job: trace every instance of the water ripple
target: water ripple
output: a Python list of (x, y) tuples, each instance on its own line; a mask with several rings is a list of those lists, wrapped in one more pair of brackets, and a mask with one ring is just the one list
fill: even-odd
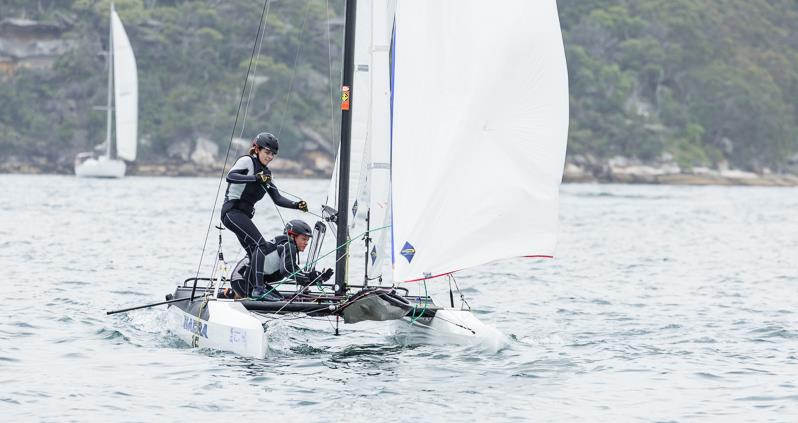
[[(334, 322), (303, 326), (297, 321), (274, 321), (268, 325), (269, 353), (263, 361), (207, 349), (193, 349), (167, 331), (164, 306), (106, 317), (107, 310), (160, 301), (174, 284), (196, 273), (217, 180), (212, 178), (128, 178), (117, 181), (89, 181), (63, 177), (53, 185), (36, 176), (0, 175), (4, 195), (23, 201), (0, 201), (0, 220), (15, 229), (0, 232), (0, 252), (11, 287), (0, 313), (0, 362), (4, 421), (201, 421), (251, 418), (265, 413), (292, 421), (486, 421), (793, 421), (798, 413), (795, 306), (798, 302), (796, 189), (589, 185), (567, 185), (562, 188), (560, 237), (555, 260), (508, 260), (457, 273), (458, 285), (478, 318), (507, 334), (507, 341), (495, 348), (407, 342), (387, 331), (341, 325), (343, 336), (333, 335)], [(326, 195), (327, 181), (280, 180), (280, 186), (288, 192), (303, 193), (310, 204), (320, 204)], [(281, 232), (283, 223), (272, 207), (260, 207), (254, 220), (266, 235)], [(448, 283), (427, 282), (430, 293), (448, 301)], [(225, 233), (224, 252), (228, 259), (241, 252), (236, 240)], [(215, 245), (205, 251), (203, 270), (215, 260)], [(362, 248), (354, 248), (350, 268), (364, 260)], [(407, 285), (413, 294), (423, 294), (421, 285)], [(289, 210), (283, 218), (309, 218)], [(412, 411), (396, 411), (402, 404)]]

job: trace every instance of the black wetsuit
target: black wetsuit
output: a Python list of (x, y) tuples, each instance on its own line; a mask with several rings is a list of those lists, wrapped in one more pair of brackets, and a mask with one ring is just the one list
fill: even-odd
[[(305, 285), (310, 284), (316, 276), (311, 272), (301, 271), (301, 267), (298, 262), (299, 252), (294, 240), (286, 235), (280, 235), (270, 242), (270, 246), (274, 252), (270, 251), (266, 253), (268, 256), (265, 261), (264, 272), (265, 281), (270, 283), (279, 281), (285, 278), (294, 279), (298, 284)], [(272, 260), (272, 254), (276, 255), (275, 260)]]
[[(286, 235), (281, 235), (267, 242), (263, 250), (265, 252), (263, 270), (265, 286), (268, 292), (274, 292), (277, 288), (268, 284), (288, 279), (292, 279), (298, 284), (306, 286), (314, 282), (322, 276), (317, 271), (300, 271), (301, 267), (298, 262), (298, 250), (294, 241)], [(245, 257), (236, 265), (231, 278), (231, 285), (238, 295), (242, 297), (250, 296), (254, 286), (246, 279), (249, 274), (249, 259)]]
[(261, 286), (263, 282), (263, 265), (268, 246), (267, 242), (252, 221), (254, 214), (254, 206), (267, 192), (277, 206), (288, 208), (298, 209), (298, 203), (287, 199), (281, 195), (273, 183), (263, 184), (257, 181), (256, 173), (262, 172), (267, 175), (271, 175), (271, 171), (254, 156), (241, 156), (228, 173), (226, 178), (228, 185), (223, 206), (221, 210), (221, 219), (223, 224), (235, 234), (247, 253), (250, 264), (247, 279), (251, 287)]

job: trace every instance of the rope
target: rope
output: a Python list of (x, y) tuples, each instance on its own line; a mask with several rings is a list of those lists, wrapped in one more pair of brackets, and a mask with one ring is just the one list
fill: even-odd
[(203, 260), (205, 250), (207, 245), (209, 234), (211, 230), (220, 192), (229, 155), (236, 129), (238, 125), (239, 118), (244, 100), (246, 88), (250, 73), (252, 69), (256, 51), (258, 44), (258, 39), (261, 35), (261, 31), (264, 30), (265, 23), (264, 18), (270, 0), (264, 0), (263, 8), (261, 13), (258, 31), (251, 55), (250, 60), (242, 89), (235, 120), (228, 145), (222, 170), (214, 201), (214, 203), (209, 221), (195, 278), (198, 278)]
[[(299, 58), (301, 54), (304, 43), (305, 28), (308, 14), (311, 2), (312, 1), (308, 0), (306, 4), (303, 16), (303, 20), (301, 25), (299, 42), (295, 56), (288, 93), (286, 95), (283, 104), (287, 105), (293, 91), (294, 83), (296, 76), (296, 70)], [(283, 110), (282, 118), (281, 118), (277, 133), (277, 137), (280, 137), (286, 117), (288, 107), (286, 106)]]
[[(254, 92), (256, 85), (253, 77), (253, 81), (250, 85), (250, 90), (248, 95), (243, 117), (241, 128), (239, 132), (239, 137), (243, 137), (246, 121), (248, 114), (249, 107), (254, 96)], [(257, 49), (257, 54), (255, 58), (254, 65), (252, 72), (253, 76), (256, 75), (258, 64), (262, 49), (262, 45), (265, 34), (265, 28), (260, 34), (259, 40), (256, 38), (258, 46)], [(269, 13), (271, 4), (269, 2), (265, 13), (264, 26), (268, 20)], [(238, 153), (238, 149), (236, 149), (236, 153)]]
[(456, 280), (452, 274), (449, 274), (450, 279), (455, 282), (455, 286), (460, 296), (461, 302), (461, 310), (463, 310), (463, 305), (465, 305), (466, 306), (468, 311), (472, 309), (466, 300), (464, 295), (460, 289), (458, 285)]
[[(349, 245), (350, 243), (368, 233), (389, 228), (392, 225), (387, 225), (382, 227), (369, 230), (355, 237), (351, 238), (344, 243), (330, 251), (322, 255), (315, 260), (305, 265), (305, 268), (310, 268), (324, 258), (335, 252), (339, 249)], [(268, 294), (275, 290), (278, 286), (284, 283), (292, 280), (290, 279), (304, 269), (299, 269), (286, 277), (282, 280), (274, 283), (271, 289), (262, 295), (253, 299), (261, 299)], [(339, 258), (336, 263), (340, 260)]]
[(423, 316), (427, 309), (428, 300), (427, 302), (427, 300), (429, 297), (427, 292), (426, 279), (423, 281), (425, 294), (424, 306), (422, 310), (418, 315), (419, 316), (415, 316), (415, 312), (417, 308), (417, 304), (414, 305), (413, 310), (413, 316), (411, 316), (411, 319), (409, 323), (411, 325), (422, 316)]
[[(332, 56), (332, 47), (330, 25), (326, 25), (326, 35), (328, 47), (328, 70), (329, 76), (328, 83), (330, 91), (329, 99), (330, 101), (330, 121), (331, 147), (335, 146), (335, 134), (338, 133), (335, 122), (335, 108), (334, 104), (336, 95), (335, 94), (335, 89), (333, 85)], [(325, 1), (326, 7), (326, 16), (328, 23), (330, 20), (330, 13), (329, 0)], [(338, 187), (338, 181), (336, 180), (332, 183), (336, 184), (334, 192), (337, 193)], [(327, 201), (334, 200), (332, 199), (327, 199)], [(337, 205), (337, 196), (335, 199)]]

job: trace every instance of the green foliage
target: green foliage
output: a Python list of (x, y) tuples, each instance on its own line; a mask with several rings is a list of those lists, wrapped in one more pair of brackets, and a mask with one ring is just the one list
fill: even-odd
[[(244, 77), (249, 67), (263, 3), (249, 0), (203, 1), (113, 0), (114, 6), (123, 21), (135, 53), (139, 72), (139, 135), (142, 142), (140, 157), (144, 160), (159, 160), (166, 156), (170, 145), (180, 141), (206, 137), (226, 147), (231, 134), (248, 138), (263, 130), (279, 133), (282, 143), (281, 154), (289, 156), (297, 152), (304, 137), (299, 128), (305, 126), (321, 134), (331, 134), (330, 110), (331, 85), (337, 90), (340, 79), (341, 28), (328, 29), (328, 21), (342, 12), (342, 1), (327, 2), (315, 0), (270, 2), (264, 36), (247, 82)], [(39, 151), (53, 139), (42, 134), (55, 134), (68, 150), (59, 152), (58, 161), (71, 161), (75, 152), (87, 150), (105, 139), (105, 112), (93, 109), (106, 103), (107, 65), (102, 52), (107, 49), (110, 0), (38, 1), (5, 1), (0, 18), (21, 17), (59, 23), (65, 16), (70, 22), (62, 38), (74, 41), (77, 47), (62, 56), (50, 71), (20, 69), (0, 84), (0, 143), (13, 153), (24, 154)], [(233, 127), (242, 89), (251, 100), (243, 103), (237, 129)]]
[(713, 165), (723, 160), (743, 168), (782, 167), (785, 158), (798, 152), (798, 70), (796, 59), (798, 51), (794, 30), (798, 25), (798, 3), (789, 1), (739, 0), (723, 2), (706, 2), (698, 0), (638, 0), (631, 2), (616, 0), (559, 0), (559, 5), (569, 65), (571, 92), (571, 126), (569, 152), (605, 157), (619, 154), (651, 160), (668, 151), (683, 165)]
[[(668, 152), (682, 166), (712, 166), (724, 160), (744, 169), (781, 168), (788, 157), (798, 153), (798, 41), (798, 4), (793, 0), (732, 0), (717, 2), (698, 0), (558, 0), (568, 62), (571, 98), (570, 154), (587, 154), (600, 158), (621, 155), (655, 161)], [(244, 81), (263, 3), (250, 0), (113, 0), (135, 49), (139, 68), (141, 157), (146, 160), (159, 160), (175, 142), (205, 137), (225, 146), (231, 134), (248, 138), (264, 128), (280, 134), (283, 156), (297, 155), (307, 128), (334, 141), (338, 113), (329, 106), (335, 103), (340, 79), (342, 27), (329, 25), (330, 18), (341, 19), (343, 0), (332, 1), (309, 0), (271, 1), (265, 33), (248, 81)], [(103, 51), (107, 45), (109, 0), (4, 0), (1, 16), (67, 23), (63, 37), (76, 45), (49, 70), (20, 70), (0, 83), (0, 140), (3, 150), (21, 154), (48, 150), (54, 138), (68, 150), (56, 155), (70, 161), (73, 153), (90, 148), (105, 139), (105, 113), (91, 108), (105, 103), (107, 81)], [(253, 95), (242, 107), (247, 123), (232, 129), (242, 90)]]

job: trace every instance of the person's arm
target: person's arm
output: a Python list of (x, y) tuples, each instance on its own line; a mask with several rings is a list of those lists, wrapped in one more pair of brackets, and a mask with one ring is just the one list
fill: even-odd
[(254, 173), (254, 169), (252, 160), (249, 156), (240, 157), (228, 172), (226, 176), (226, 181), (229, 183), (239, 184), (244, 183), (256, 182), (256, 176)]
[[(302, 208), (300, 203), (304, 203), (304, 201), (298, 201), (294, 202), (282, 196), (272, 181), (266, 188), (267, 192), (276, 205), (281, 207), (293, 209), (302, 209)], [(306, 205), (303, 211), (308, 210)]]
[(290, 241), (278, 247), (278, 252), (280, 256), (280, 274), (285, 278), (294, 279), (298, 284), (306, 286), (313, 282), (314, 276), (309, 272), (303, 272), (297, 263), (296, 264), (297, 251), (293, 243)]

